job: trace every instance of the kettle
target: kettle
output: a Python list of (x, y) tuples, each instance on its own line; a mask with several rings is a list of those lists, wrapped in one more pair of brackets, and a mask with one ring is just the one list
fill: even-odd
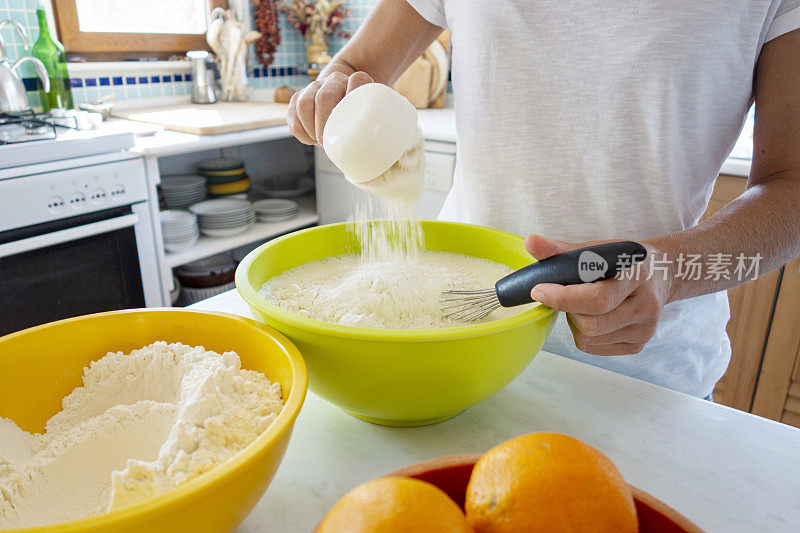
[(45, 92), (50, 91), (50, 83), (45, 66), (40, 60), (30, 56), (24, 56), (12, 64), (8, 59), (0, 60), (0, 112), (9, 113), (24, 111), (30, 109), (30, 106), (24, 84), (17, 74), (17, 70), (20, 65), (26, 62), (30, 62), (34, 67), (38, 76), (43, 84)]
[(215, 84), (215, 76), (214, 72), (210, 67), (211, 61), (209, 52), (200, 50), (198, 51), (188, 51), (187, 56), (192, 60), (193, 74), (193, 84), (191, 94), (191, 102), (201, 104), (208, 104), (216, 102)]
[[(25, 62), (29, 62), (33, 65), (38, 76), (42, 82), (46, 93), (51, 88), (47, 71), (42, 61), (30, 56), (22, 57), (13, 63), (7, 58), (4, 42), (0, 36), (0, 113), (11, 113), (29, 110), (30, 106), (24, 85), (17, 72), (18, 67)], [(21, 37), (23, 48), (27, 48), (28, 41), (27, 33), (22, 25), (11, 19), (0, 22), (0, 28), (6, 25), (12, 25)]]

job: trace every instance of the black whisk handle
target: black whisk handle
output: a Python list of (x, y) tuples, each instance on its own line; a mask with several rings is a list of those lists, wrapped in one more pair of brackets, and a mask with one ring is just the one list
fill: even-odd
[(541, 283), (554, 283), (564, 285), (587, 283), (611, 278), (621, 270), (645, 259), (648, 251), (641, 244), (631, 241), (619, 241), (595, 245), (574, 250), (539, 261), (514, 272), (498, 281), (495, 286), (499, 302), (506, 308), (533, 302), (530, 292), (534, 286)]

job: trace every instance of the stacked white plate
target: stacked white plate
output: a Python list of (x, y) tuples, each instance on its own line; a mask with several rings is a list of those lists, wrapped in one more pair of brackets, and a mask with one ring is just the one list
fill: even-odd
[(199, 239), (199, 230), (196, 216), (191, 212), (180, 210), (165, 210), (160, 213), (162, 232), (165, 250), (169, 252), (177, 252), (182, 251), (192, 246)]
[(183, 209), (195, 203), (203, 200), (207, 197), (206, 178), (202, 176), (188, 175), (174, 175), (170, 176), (162, 176), (160, 187), (165, 203), (169, 209)]
[(205, 235), (216, 237), (222, 237), (234, 235), (245, 231), (251, 227), (255, 220), (255, 212), (252, 204), (246, 200), (226, 198), (203, 201), (193, 205), (188, 210), (197, 215), (200, 232)]
[(253, 204), (258, 222), (275, 222), (288, 220), (294, 218), (300, 211), (299, 205), (294, 201), (283, 199), (266, 199), (257, 201)]

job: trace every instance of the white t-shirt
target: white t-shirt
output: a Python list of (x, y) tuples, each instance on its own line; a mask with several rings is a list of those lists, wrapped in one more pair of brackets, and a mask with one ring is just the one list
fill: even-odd
[[(763, 43), (800, 27), (800, 0), (688, 0), (621, 2), (566, 2), (562, 0), (407, 0), (425, 19), (452, 30), (452, 73), (457, 129), (457, 161), (454, 183), (439, 218), (500, 228), (522, 235), (537, 233), (559, 240), (644, 239), (681, 230), (696, 225), (708, 202), (719, 170), (736, 141), (753, 98), (753, 75)], [(710, 394), (729, 363), (730, 345), (724, 328), (730, 316), (726, 293), (720, 292), (666, 305), (656, 334), (639, 355), (607, 357), (589, 355), (576, 349), (562, 313), (544, 349), (700, 397)]]

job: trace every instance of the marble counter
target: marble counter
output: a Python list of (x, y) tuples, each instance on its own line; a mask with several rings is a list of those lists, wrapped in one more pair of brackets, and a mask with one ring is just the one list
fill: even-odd
[(456, 139), (455, 112), (453, 107), (446, 107), (439, 109), (427, 109), (419, 110), (418, 114), (420, 127), (426, 140), (455, 143)]
[[(534, 431), (564, 432), (597, 447), (613, 460), (629, 482), (658, 497), (708, 531), (796, 531), (800, 526), (800, 433), (798, 429), (544, 352), (512, 383), (496, 395), (443, 423), (419, 428), (392, 428), (377, 426), (358, 420), (310, 392), (299, 416), (289, 448), (277, 474), (261, 501), (239, 528), (238, 532), (309, 532), (337, 499), (357, 484), (418, 461), (449, 454), (481, 452), (513, 436)], [(250, 317), (247, 307), (234, 290), (194, 305), (194, 309), (218, 310)]]

